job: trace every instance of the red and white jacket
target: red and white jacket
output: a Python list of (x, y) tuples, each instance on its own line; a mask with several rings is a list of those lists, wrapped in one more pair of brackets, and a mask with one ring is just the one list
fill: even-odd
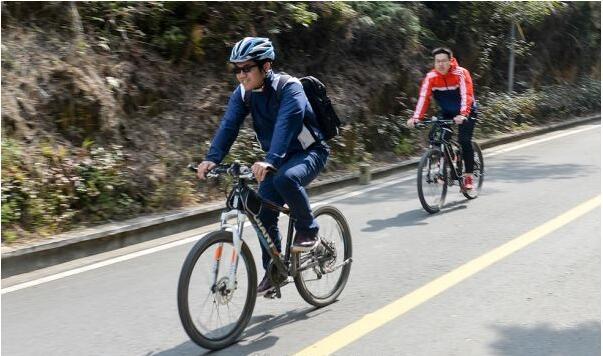
[(420, 89), (419, 98), (413, 117), (415, 119), (422, 120), (429, 106), (432, 94), (442, 111), (442, 114), (446, 117), (452, 117), (458, 115), (462, 115), (466, 117), (477, 107), (474, 99), (472, 79), (469, 71), (464, 68), (459, 66), (455, 58), (452, 58), (450, 70), (445, 74), (441, 74), (434, 69), (429, 72), (424, 79)]

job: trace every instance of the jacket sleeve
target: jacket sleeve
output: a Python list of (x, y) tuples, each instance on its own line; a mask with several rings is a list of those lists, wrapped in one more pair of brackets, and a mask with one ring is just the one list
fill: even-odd
[(221, 123), (213, 140), (208, 153), (207, 152), (206, 160), (219, 164), (227, 154), (235, 140), (238, 134), (241, 125), (249, 111), (244, 104), (240, 85), (231, 95), (228, 104), (226, 112), (222, 118)]
[(461, 77), (459, 82), (461, 98), (460, 115), (468, 117), (471, 111), (474, 99), (473, 87), (471, 75), (467, 70), (463, 68), (461, 72)]
[(269, 150), (266, 156), (265, 161), (278, 169), (283, 162), (289, 146), (293, 139), (299, 135), (302, 129), (307, 99), (300, 82), (295, 81), (284, 85), (282, 90), (280, 105)]
[(428, 74), (423, 81), (420, 90), (419, 95), (419, 99), (414, 113), (412, 118), (422, 120), (429, 106), (432, 94), (432, 81), (431, 78), (433, 77)]

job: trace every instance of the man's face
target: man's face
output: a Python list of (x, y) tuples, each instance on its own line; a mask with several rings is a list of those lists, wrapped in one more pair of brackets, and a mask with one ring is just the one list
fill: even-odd
[(248, 61), (244, 62), (235, 64), (236, 76), (237, 80), (243, 85), (246, 91), (252, 90), (261, 87), (265, 78), (265, 72), (261, 70), (259, 66), (253, 61)]
[(442, 74), (446, 74), (450, 68), (451, 64), (450, 63), (451, 61), (447, 54), (443, 53), (438, 53), (440, 54), (435, 55), (434, 64), (436, 71)]

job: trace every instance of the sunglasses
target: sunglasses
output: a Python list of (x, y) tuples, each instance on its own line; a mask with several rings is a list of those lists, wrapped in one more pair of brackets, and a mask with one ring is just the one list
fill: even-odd
[(255, 67), (258, 67), (257, 63), (252, 65), (245, 66), (243, 67), (239, 67), (235, 66), (232, 70), (232, 73), (236, 75), (237, 74), (241, 72), (248, 73)]

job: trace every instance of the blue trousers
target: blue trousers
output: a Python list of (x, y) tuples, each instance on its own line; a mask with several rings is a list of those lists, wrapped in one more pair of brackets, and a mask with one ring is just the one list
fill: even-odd
[[(317, 234), (319, 226), (313, 217), (308, 196), (304, 187), (314, 180), (325, 166), (330, 151), (324, 146), (317, 144), (307, 150), (293, 154), (285, 162), (275, 173), (267, 175), (264, 181), (260, 183), (259, 193), (262, 198), (270, 201), (280, 206), (287, 204), (295, 221), (295, 231), (305, 234)], [(264, 225), (278, 250), (281, 251), (281, 237), (278, 227), (278, 220), (279, 212), (262, 207), (259, 217), (260, 222)], [(258, 230), (258, 235), (262, 249), (262, 260), (264, 269), (266, 269), (270, 260), (270, 254), (265, 242)]]

